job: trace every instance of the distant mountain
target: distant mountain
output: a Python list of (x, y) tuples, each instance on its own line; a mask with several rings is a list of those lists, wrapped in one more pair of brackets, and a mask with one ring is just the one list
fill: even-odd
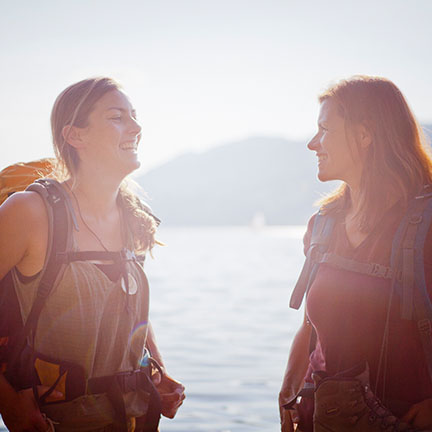
[[(272, 137), (255, 137), (213, 148), (203, 153), (185, 154), (145, 174), (137, 179), (139, 183), (149, 196), (149, 204), (166, 225), (240, 225), (249, 224), (253, 218), (262, 221), (263, 215), (267, 224), (304, 224), (316, 209), (313, 205), (320, 197), (337, 187), (337, 182), (320, 183), (317, 179), (317, 160), (314, 154), (306, 148), (306, 142), (298, 142)], [(432, 137), (432, 125), (424, 125), (426, 135)]]
[(317, 160), (313, 153), (308, 150), (304, 142), (294, 142), (279, 138), (256, 137), (214, 148), (203, 153), (195, 154), (185, 154), (149, 172), (137, 179), (150, 198), (149, 202), (156, 214), (168, 225), (234, 225), (249, 224), (255, 215), (263, 215), (267, 224), (304, 224), (314, 211), (313, 203), (324, 193), (334, 188), (337, 184), (322, 184), (316, 180)]

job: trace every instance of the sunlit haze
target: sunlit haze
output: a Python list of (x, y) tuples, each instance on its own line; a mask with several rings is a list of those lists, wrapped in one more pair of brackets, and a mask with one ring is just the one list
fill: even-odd
[(118, 2), (96, 0), (67, 2), (48, 0), (14, 2), (0, 0), (1, 97), (0, 114), (1, 166), (20, 160), (24, 161), (52, 154), (50, 139), (49, 116), (55, 97), (69, 84), (90, 76), (101, 75), (113, 76), (122, 83), (136, 108), (143, 127), (143, 136), (140, 154), (144, 171), (186, 151), (201, 151), (213, 146), (255, 135), (305, 139), (314, 132), (318, 107), (316, 95), (332, 81), (359, 73), (384, 76), (393, 80), (405, 94), (414, 111), (422, 122), (431, 122), (432, 80), (431, 45), (432, 37), (432, 2), (428, 0), (342, 1), (238, 0), (137, 0)]

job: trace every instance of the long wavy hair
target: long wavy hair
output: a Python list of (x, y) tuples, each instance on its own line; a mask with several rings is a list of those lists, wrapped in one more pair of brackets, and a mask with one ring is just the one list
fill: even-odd
[[(367, 232), (378, 222), (388, 208), (389, 202), (400, 201), (405, 207), (409, 199), (420, 193), (424, 186), (432, 183), (432, 161), (426, 140), (422, 130), (403, 95), (396, 85), (389, 80), (381, 77), (355, 76), (336, 83), (319, 96), (320, 103), (328, 99), (336, 102), (339, 113), (344, 119), (346, 132), (355, 125), (362, 125), (371, 133), (372, 141), (366, 151), (360, 184), (361, 190), (361, 211), (356, 217), (361, 230)], [(339, 211), (350, 206), (351, 201), (349, 187), (345, 182), (338, 189), (320, 201), (322, 212)]]
[[(88, 126), (88, 118), (96, 102), (107, 93), (114, 90), (121, 90), (121, 85), (111, 78), (105, 77), (97, 77), (83, 80), (68, 87), (56, 98), (51, 114), (51, 125), (53, 144), (57, 162), (55, 169), (55, 175), (60, 181), (69, 178), (74, 179), (78, 172), (80, 160), (76, 149), (68, 143), (62, 132), (65, 126), (76, 126), (82, 128)], [(136, 194), (132, 192), (126, 180), (120, 185), (119, 196), (120, 200), (125, 210), (126, 222), (131, 228), (134, 235), (135, 252), (143, 256), (147, 250), (151, 250), (156, 242), (155, 237), (157, 222), (149, 213), (148, 209), (141, 201)]]

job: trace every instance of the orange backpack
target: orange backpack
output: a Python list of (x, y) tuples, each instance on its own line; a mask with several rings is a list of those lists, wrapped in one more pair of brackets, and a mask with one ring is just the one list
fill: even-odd
[(24, 190), (37, 179), (49, 176), (52, 172), (54, 168), (55, 162), (55, 158), (45, 158), (25, 163), (21, 162), (9, 166), (0, 171), (0, 204), (4, 202), (6, 198), (16, 192)]

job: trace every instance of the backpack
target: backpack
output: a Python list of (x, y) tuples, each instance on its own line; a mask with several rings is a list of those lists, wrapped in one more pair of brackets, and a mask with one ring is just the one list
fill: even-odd
[[(407, 211), (400, 224), (393, 239), (392, 246), (390, 267), (374, 263), (362, 263), (327, 252), (335, 222), (335, 218), (330, 215), (322, 214), (320, 210), (316, 215), (312, 231), (311, 241), (303, 268), (293, 291), (290, 301), (290, 308), (299, 309), (303, 299), (315, 278), (320, 264), (325, 263), (334, 267), (391, 280), (391, 286), (390, 303), (393, 298), (393, 293), (399, 296), (401, 304), (401, 318), (416, 321), (431, 380), (432, 380), (432, 305), (427, 290), (424, 269), (424, 261), (423, 252), (426, 239), (432, 220), (432, 185), (425, 185), (423, 193), (410, 201), (408, 205)], [(313, 350), (315, 341), (311, 340)]]
[[(54, 159), (42, 159), (28, 163), (19, 163), (6, 168), (0, 172), (0, 204), (9, 196), (16, 192), (24, 190), (33, 191), (39, 194), (45, 203), (48, 215), (49, 241), (46, 265), (38, 286), (36, 297), (25, 324), (22, 320), (19, 303), (13, 283), (11, 271), (0, 281), (0, 370), (12, 386), (17, 390), (32, 387), (37, 401), (40, 406), (49, 401), (49, 397), (62, 380), (66, 400), (71, 400), (86, 393), (106, 393), (113, 406), (117, 426), (126, 431), (126, 413), (121, 393), (142, 388), (150, 394), (149, 404), (144, 427), (146, 431), (156, 431), (160, 420), (161, 408), (160, 397), (150, 378), (152, 369), (157, 369), (163, 374), (159, 365), (147, 354), (143, 359), (143, 367), (137, 371), (105, 377), (93, 378), (86, 381), (84, 371), (77, 365), (46, 358), (34, 351), (34, 339), (39, 317), (53, 286), (60, 276), (65, 263), (75, 260), (87, 260), (102, 259), (122, 262), (137, 260), (134, 253), (126, 249), (119, 252), (67, 252), (67, 242), (73, 225), (77, 227), (75, 216), (69, 200), (63, 189), (57, 181), (40, 177), (49, 174), (53, 171)], [(38, 396), (37, 387), (42, 382), (37, 369), (42, 363), (44, 368), (54, 366), (58, 376), (43, 395)], [(158, 225), (161, 221), (148, 211)], [(128, 290), (128, 277), (124, 282)], [(147, 211), (147, 207), (143, 205), (143, 209)]]
[(0, 205), (11, 195), (16, 192), (25, 190), (27, 187), (37, 179), (47, 177), (53, 171), (55, 164), (55, 159), (51, 158), (45, 158), (26, 163), (17, 163), (9, 166), (0, 171)]

